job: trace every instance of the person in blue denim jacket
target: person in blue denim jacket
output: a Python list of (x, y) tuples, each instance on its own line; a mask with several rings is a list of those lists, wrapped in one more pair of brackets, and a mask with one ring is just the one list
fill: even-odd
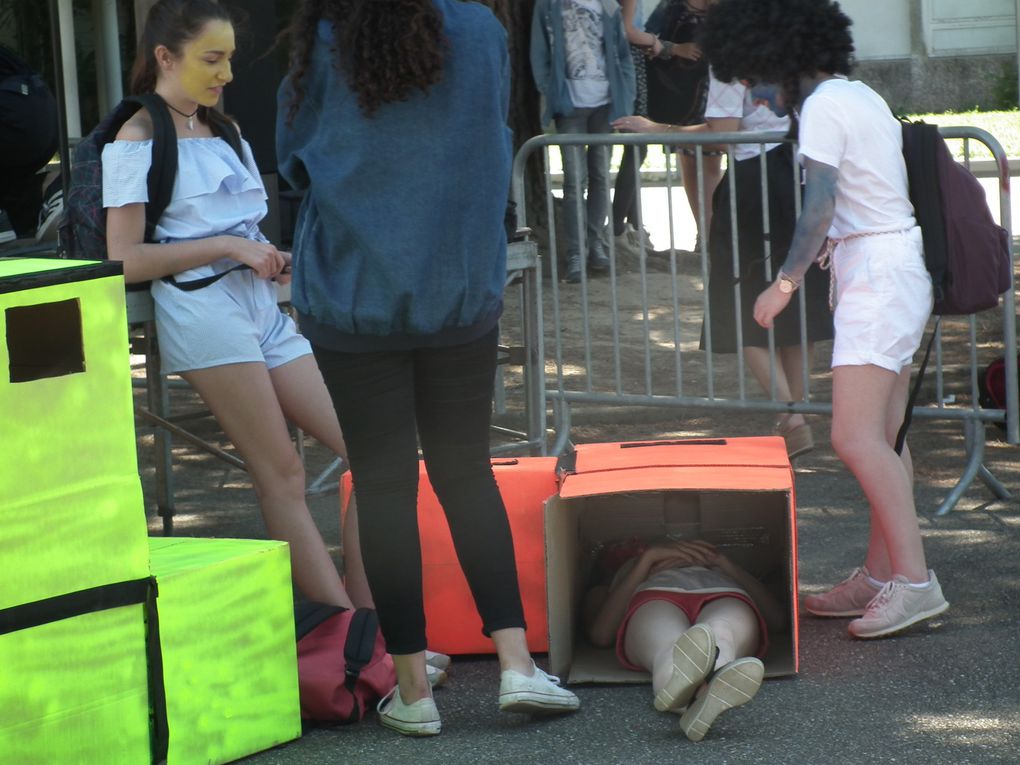
[(417, 517), (419, 445), (487, 635), (492, 637), (501, 668), (499, 706), (503, 711), (557, 713), (578, 709), (578, 698), (536, 667), (529, 654), (510, 527), (489, 459), (489, 434), (507, 245), (504, 225), (513, 150), (508, 125), (509, 67), (506, 32), (488, 8), (458, 0), (304, 0), (291, 27), (291, 68), (280, 90), (277, 147), (281, 173), (295, 188), (306, 191), (295, 229), (293, 301), (331, 395), (345, 435), (358, 502), (361, 549), (381, 628), (397, 672), (397, 686), (379, 703), (380, 723), (407, 736), (429, 736), (441, 732), (441, 722), (427, 679), (421, 548)]
[[(611, 133), (610, 121), (632, 113), (636, 94), (635, 72), (619, 3), (615, 0), (538, 0), (534, 8), (530, 53), (534, 79), (545, 100), (543, 123), (555, 122), (557, 133)], [(567, 282), (580, 282), (586, 256), (591, 271), (607, 271), (610, 265), (604, 249), (604, 228), (609, 208), (609, 146), (563, 146), (562, 151), (564, 180), (563, 206), (567, 252)], [(587, 186), (587, 201), (582, 200)]]

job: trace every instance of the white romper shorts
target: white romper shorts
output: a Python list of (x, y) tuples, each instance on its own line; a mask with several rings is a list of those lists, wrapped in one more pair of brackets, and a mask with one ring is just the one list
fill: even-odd
[(275, 283), (259, 278), (250, 268), (231, 272), (210, 286), (187, 292), (160, 280), (153, 281), (151, 291), (153, 296), (163, 375), (244, 362), (264, 362), (269, 370), (311, 353), (309, 342), (298, 333), (293, 320), (278, 309)]
[(838, 242), (832, 254), (832, 266), (835, 270), (836, 296), (832, 366), (875, 365), (897, 373), (912, 362), (933, 306), (933, 291), (930, 277), (924, 264), (921, 230), (916, 226), (909, 230), (848, 238)]

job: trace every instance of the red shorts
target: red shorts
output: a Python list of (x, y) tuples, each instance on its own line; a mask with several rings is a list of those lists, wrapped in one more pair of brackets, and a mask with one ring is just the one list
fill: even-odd
[(760, 637), (757, 658), (763, 659), (768, 650), (768, 637), (767, 626), (764, 619), (755, 603), (743, 593), (731, 591), (703, 593), (688, 593), (654, 589), (637, 592), (631, 600), (626, 613), (618, 629), (616, 639), (616, 654), (621, 665), (630, 670), (642, 672), (647, 670), (632, 663), (625, 656), (625, 632), (631, 618), (639, 607), (651, 601), (667, 601), (683, 611), (693, 626), (704, 606), (713, 601), (723, 598), (735, 598), (748, 604), (754, 612), (758, 620)]

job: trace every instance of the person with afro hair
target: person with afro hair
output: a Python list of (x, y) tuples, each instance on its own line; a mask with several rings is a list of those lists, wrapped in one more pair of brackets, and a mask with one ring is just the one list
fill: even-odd
[(900, 125), (883, 99), (864, 83), (848, 80), (854, 50), (849, 19), (832, 0), (720, 0), (707, 19), (701, 44), (720, 79), (739, 79), (754, 86), (755, 95), (778, 112), (793, 113), (791, 132), (799, 141), (798, 156), (805, 170), (804, 202), (789, 252), (775, 280), (759, 295), (754, 308), (754, 320), (768, 328), (790, 301), (809, 267), (820, 257), (831, 269), (830, 303), (834, 309), (832, 445), (859, 482), (871, 507), (871, 531), (864, 564), (828, 592), (805, 598), (805, 609), (818, 616), (859, 617), (849, 623), (849, 634), (860, 639), (887, 636), (944, 612), (948, 607), (934, 572), (928, 570), (914, 503), (912, 462), (906, 445), (898, 455), (893, 446), (905, 410), (912, 361), (932, 307), (932, 284), (924, 263), (921, 234), (909, 199)]

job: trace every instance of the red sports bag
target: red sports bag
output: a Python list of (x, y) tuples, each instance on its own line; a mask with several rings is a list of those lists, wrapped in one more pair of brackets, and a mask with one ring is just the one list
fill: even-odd
[(319, 604), (309, 604), (298, 613), (296, 621), (300, 702), (302, 719), (346, 724), (359, 721), (372, 706), (396, 685), (396, 675), (392, 658), (387, 652), (374, 610), (365, 608), (353, 610)]

